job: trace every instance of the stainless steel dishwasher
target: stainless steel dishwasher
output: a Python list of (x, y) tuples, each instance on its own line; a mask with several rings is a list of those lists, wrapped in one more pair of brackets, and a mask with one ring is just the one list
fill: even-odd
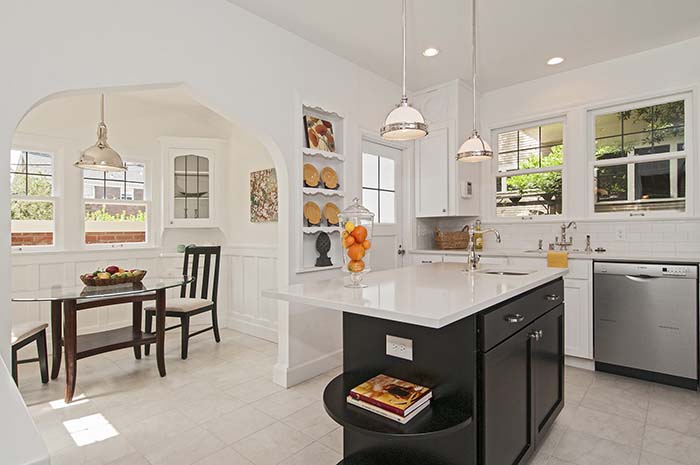
[(596, 370), (610, 372), (693, 389), (698, 388), (698, 269), (696, 265), (595, 262), (594, 267), (594, 352)]

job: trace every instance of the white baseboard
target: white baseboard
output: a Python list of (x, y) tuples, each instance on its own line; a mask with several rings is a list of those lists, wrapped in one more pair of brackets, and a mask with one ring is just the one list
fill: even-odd
[(279, 385), (288, 388), (327, 372), (342, 365), (342, 349), (293, 367), (283, 364), (276, 364), (273, 369), (273, 381)]
[(565, 356), (565, 365), (571, 366), (577, 368), (593, 371), (595, 371), (595, 364), (594, 360), (576, 357), (570, 356)]
[(225, 326), (228, 328), (256, 337), (276, 343), (278, 342), (278, 329), (259, 324), (236, 317), (231, 316), (227, 318)]

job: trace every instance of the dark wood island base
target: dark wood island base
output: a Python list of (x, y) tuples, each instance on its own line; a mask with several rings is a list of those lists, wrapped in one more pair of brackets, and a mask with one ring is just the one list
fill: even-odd
[[(324, 405), (329, 415), (344, 428), (344, 458), (341, 465), (507, 465), (526, 464), (564, 405), (564, 329), (563, 280), (559, 278), (509, 300), (440, 328), (434, 328), (345, 312), (343, 316), (344, 373), (329, 383), (324, 393)], [(407, 380), (433, 389), (432, 405), (405, 425), (395, 422), (346, 403), (349, 389), (380, 373)], [(410, 339), (413, 345), (412, 361), (387, 355), (386, 335)]]

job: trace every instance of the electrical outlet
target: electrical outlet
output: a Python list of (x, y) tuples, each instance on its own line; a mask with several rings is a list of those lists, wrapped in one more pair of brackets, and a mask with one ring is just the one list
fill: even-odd
[(410, 339), (401, 338), (396, 336), (386, 335), (386, 354), (395, 357), (411, 361), (413, 360), (413, 341)]
[(624, 240), (625, 236), (625, 232), (623, 228), (617, 228), (616, 231), (616, 239), (619, 240)]

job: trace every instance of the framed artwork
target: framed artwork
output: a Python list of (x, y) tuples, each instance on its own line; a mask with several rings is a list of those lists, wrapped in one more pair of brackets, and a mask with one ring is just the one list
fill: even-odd
[(270, 222), (274, 222), (278, 221), (278, 187), (275, 169), (267, 169), (250, 173), (250, 221), (253, 223)]
[(311, 116), (305, 114), (304, 121), (306, 130), (307, 148), (313, 148), (335, 153), (335, 142), (332, 122)]

